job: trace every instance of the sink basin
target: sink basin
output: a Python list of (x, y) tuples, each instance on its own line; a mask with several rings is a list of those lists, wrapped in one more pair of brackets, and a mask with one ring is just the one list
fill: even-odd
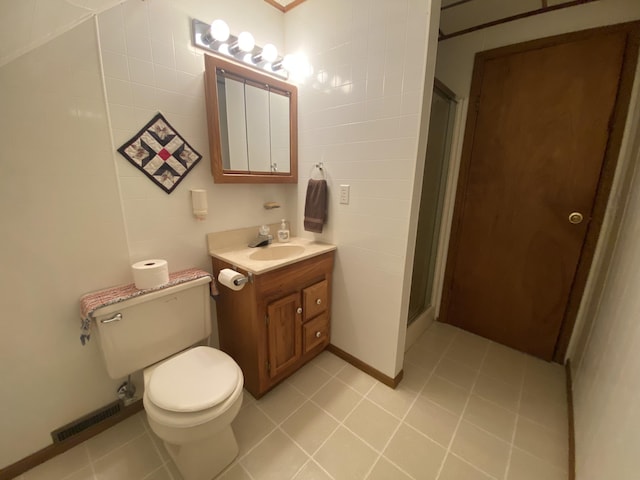
[(294, 257), (303, 253), (305, 249), (305, 247), (298, 245), (271, 245), (266, 247), (262, 247), (249, 255), (250, 260), (268, 261), (273, 260), (282, 260)]

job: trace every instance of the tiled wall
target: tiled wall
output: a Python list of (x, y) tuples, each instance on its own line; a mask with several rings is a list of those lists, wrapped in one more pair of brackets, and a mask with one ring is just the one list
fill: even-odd
[[(179, 2), (130, 0), (99, 15), (98, 23), (91, 17), (76, 28), (0, 67), (1, 152), (0, 204), (4, 210), (0, 258), (3, 272), (0, 301), (5, 320), (0, 338), (0, 396), (5, 414), (0, 415), (0, 469), (50, 444), (50, 431), (113, 400), (118, 383), (107, 377), (95, 338), (86, 348), (79, 343), (79, 297), (86, 292), (131, 281), (130, 262), (151, 257), (168, 258), (171, 271), (192, 266), (208, 268), (205, 233), (277, 221), (284, 215), (296, 225), (296, 186), (214, 185), (210, 171), (202, 79), (203, 58), (189, 46), (190, 16), (209, 21), (219, 17), (226, 19), (235, 33), (245, 29), (252, 31), (260, 45), (270, 41), (283, 48), (283, 14), (261, 0), (235, 0), (216, 5), (206, 1), (188, 0)], [(169, 196), (118, 155), (114, 149), (144, 125), (159, 109), (203, 156), (201, 162)], [(199, 224), (191, 213), (190, 188), (207, 188), (209, 200), (209, 217)], [(84, 10), (70, 8), (67, 1), (63, 4), (51, 31), (43, 31), (44, 37), (83, 18)], [(50, 10), (46, 2), (31, 2), (31, 16)], [(284, 208), (267, 213), (262, 206), (267, 199), (280, 202)], [(96, 0), (77, 3), (94, 6), (113, 2)], [(29, 12), (10, 10), (21, 18)], [(104, 79), (99, 68), (102, 54)], [(114, 128), (109, 130), (108, 112)]]
[[(112, 400), (117, 383), (106, 376), (95, 340), (83, 349), (78, 342), (78, 299), (83, 293), (131, 280), (129, 263), (148, 257), (167, 258), (172, 271), (191, 266), (209, 267), (204, 234), (289, 218), (294, 229), (301, 224), (305, 187), (314, 163), (323, 160), (332, 195), (327, 230), (320, 238), (339, 244), (338, 260), (335, 272), (333, 342), (391, 377), (397, 373), (404, 322), (401, 305), (409, 231), (425, 63), (427, 23), (430, 3), (420, 0), (310, 0), (285, 15), (262, 0), (207, 1), (127, 0), (59, 37), (0, 67), (0, 102), (3, 112), (0, 132), (3, 172), (0, 197), (3, 213), (1, 304), (6, 320), (0, 343), (0, 397), (8, 415), (0, 416), (0, 468), (50, 444), (50, 431)], [(234, 33), (250, 29), (259, 44), (273, 42), (280, 48), (296, 46), (308, 52), (316, 69), (313, 79), (300, 86), (300, 185), (213, 185), (210, 172), (202, 77), (203, 55), (189, 46), (189, 24), (191, 16), (206, 21), (224, 17)], [(169, 196), (114, 151), (144, 125), (159, 109), (204, 159)], [(209, 217), (200, 224), (191, 216), (190, 188), (206, 188), (209, 199)], [(85, 11), (62, 4), (60, 22), (45, 37), (84, 18)], [(337, 205), (337, 185), (351, 184), (351, 205)], [(91, 10), (114, 1), (83, 0), (73, 3)], [(267, 213), (261, 205), (273, 199), (284, 207)], [(53, 7), (30, 1), (33, 11)]]
[[(169, 196), (117, 153), (115, 158), (119, 179), (131, 261), (157, 257), (168, 259), (171, 271), (192, 266), (211, 268), (204, 241), (206, 233), (267, 223), (274, 223), (285, 217), (295, 225), (296, 199), (296, 185), (215, 185), (211, 178), (203, 79), (203, 53), (190, 45), (190, 23), (192, 17), (209, 22), (217, 18), (224, 18), (236, 34), (243, 30), (251, 31), (260, 45), (271, 42), (283, 50), (283, 13), (260, 0), (246, 0), (220, 3), (194, 0), (180, 2), (130, 0), (98, 15), (107, 98), (115, 148), (129, 139), (159, 111), (204, 158)], [(197, 222), (191, 211), (190, 192), (192, 188), (207, 189), (209, 212), (206, 222)], [(262, 206), (265, 201), (276, 201), (282, 205), (281, 209), (266, 211)]]
[[(300, 87), (300, 152), (299, 217), (303, 216), (305, 188), (308, 178), (318, 176), (313, 167), (316, 163), (323, 162), (330, 193), (328, 224), (319, 238), (337, 244), (332, 320), (332, 343), (391, 377), (396, 374), (399, 332), (405, 328), (407, 318), (401, 318), (403, 287), (422, 99), (430, 2), (413, 0), (309, 0), (286, 14), (286, 44), (297, 47), (308, 55), (315, 68), (314, 75)], [(339, 205), (339, 187), (342, 183), (350, 185), (350, 205)]]
[(51, 443), (49, 434), (52, 430), (113, 400), (117, 383), (107, 377), (95, 340), (83, 348), (79, 341), (79, 298), (84, 293), (128, 280), (129, 258), (108, 129), (94, 22), (90, 20), (51, 42), (0, 68), (0, 166), (0, 206), (2, 213), (0, 245), (0, 308), (3, 317), (0, 340), (0, 469)]

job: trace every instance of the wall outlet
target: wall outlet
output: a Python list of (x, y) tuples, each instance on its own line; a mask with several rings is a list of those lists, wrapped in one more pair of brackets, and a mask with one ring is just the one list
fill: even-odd
[(340, 185), (340, 204), (349, 204), (350, 192), (350, 185)]

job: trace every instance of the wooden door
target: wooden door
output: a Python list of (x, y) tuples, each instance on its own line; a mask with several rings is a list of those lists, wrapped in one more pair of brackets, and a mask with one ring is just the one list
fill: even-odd
[(267, 306), (268, 320), (267, 330), (269, 349), (269, 374), (273, 378), (296, 363), (302, 354), (302, 343), (301, 318), (297, 311), (300, 305), (300, 294), (296, 292), (271, 303)]
[[(568, 35), (479, 54), (476, 59), (470, 106), (443, 295), (442, 320), (514, 348), (548, 359), (553, 357), (578, 269), (594, 211), (605, 157), (617, 157), (608, 148), (628, 40), (628, 31), (614, 28)], [(583, 215), (582, 223), (572, 223), (568, 220), (573, 211)]]

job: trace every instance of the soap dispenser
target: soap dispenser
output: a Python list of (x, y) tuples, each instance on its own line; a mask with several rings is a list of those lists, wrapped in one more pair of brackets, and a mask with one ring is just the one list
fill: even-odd
[(290, 231), (287, 223), (285, 219), (281, 219), (281, 224), (277, 232), (278, 241), (282, 243), (284, 243), (289, 242), (290, 238)]

